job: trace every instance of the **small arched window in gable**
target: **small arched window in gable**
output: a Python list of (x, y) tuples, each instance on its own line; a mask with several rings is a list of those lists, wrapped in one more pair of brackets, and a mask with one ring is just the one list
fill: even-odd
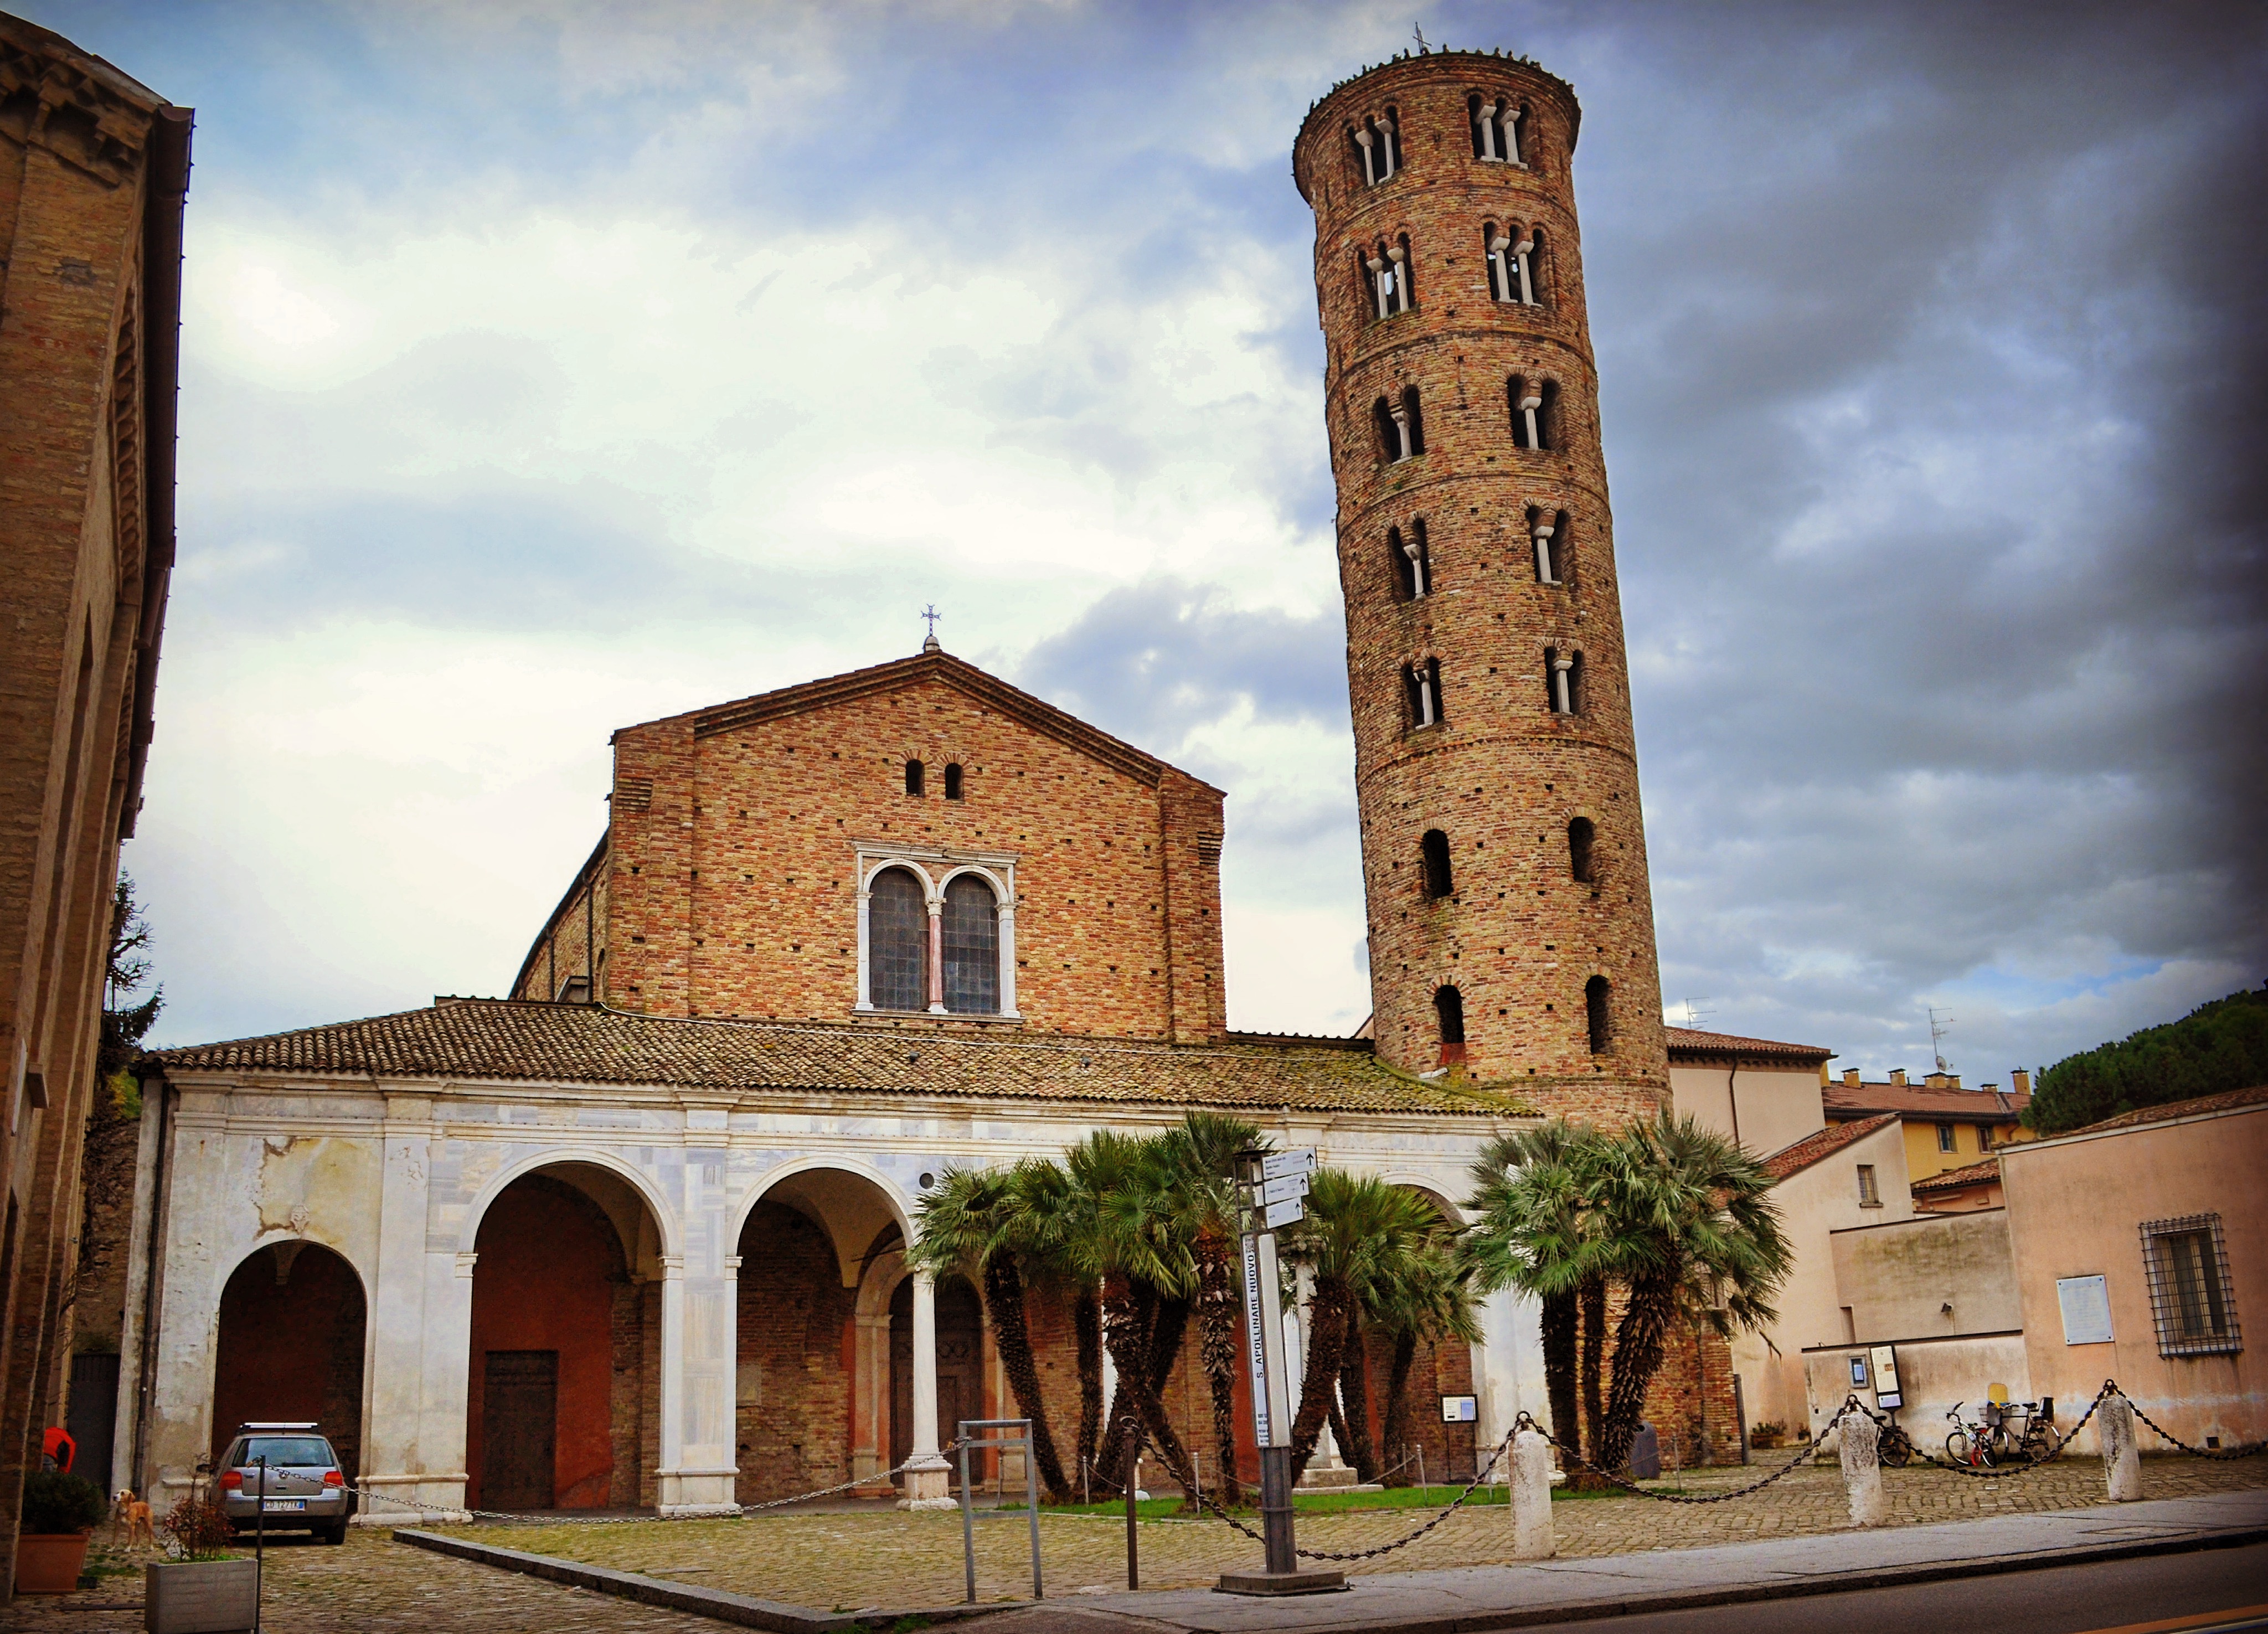
[[(1437, 989), (1433, 997), (1440, 1041), (1445, 1049), (1445, 1058), (1462, 1058), (1462, 1049), (1466, 1041), (1463, 1006), (1460, 990), (1454, 985), (1444, 985)], [(1455, 1057), (1447, 1056), (1447, 1051), (1452, 1047), (1461, 1053)]]
[(1594, 882), (1594, 844), (1595, 835), (1594, 826), (1589, 819), (1579, 816), (1571, 821), (1567, 828), (1567, 839), (1572, 878), (1578, 883)]
[(1414, 521), (1407, 534), (1398, 527), (1389, 527), (1387, 540), (1389, 560), (1394, 574), (1398, 600), (1405, 602), (1424, 597), (1430, 593), (1432, 582), (1425, 523), (1421, 518)]
[(1388, 107), (1383, 119), (1368, 115), (1350, 129), (1349, 136), (1358, 149), (1366, 184), (1375, 186), (1391, 179), (1401, 167), (1402, 158), (1399, 142), (1397, 109)]
[(1403, 673), (1410, 730), (1421, 729), (1437, 725), (1442, 718), (1439, 659), (1429, 659), (1405, 667)]
[(958, 763), (948, 763), (944, 769), (944, 798), (949, 800), (960, 800), (963, 799), (963, 768)]
[(924, 763), (918, 759), (909, 759), (905, 764), (904, 782), (906, 793), (910, 796), (919, 797), (924, 794), (925, 782)]
[(1427, 896), (1436, 899), (1445, 898), (1452, 894), (1453, 886), (1449, 843), (1445, 832), (1430, 828), (1421, 838), (1421, 853), (1425, 890)]
[(1528, 524), (1533, 544), (1535, 568), (1537, 582), (1548, 585), (1563, 585), (1572, 580), (1571, 547), (1567, 531), (1568, 519), (1566, 512), (1530, 506), (1528, 512)]
[(1610, 984), (1604, 976), (1594, 976), (1586, 983), (1585, 993), (1589, 1048), (1593, 1054), (1604, 1054), (1611, 1049), (1613, 1041)]
[(919, 880), (905, 868), (889, 868), (876, 875), (869, 887), (868, 905), (869, 1005), (877, 1009), (905, 1011), (924, 1010), (927, 1003), (928, 919), (925, 893)]
[(944, 1002), (947, 1012), (968, 1014), (994, 1014), (999, 1012), (999, 941), (998, 899), (990, 887), (980, 878), (964, 872), (950, 881), (944, 894), (941, 930)]

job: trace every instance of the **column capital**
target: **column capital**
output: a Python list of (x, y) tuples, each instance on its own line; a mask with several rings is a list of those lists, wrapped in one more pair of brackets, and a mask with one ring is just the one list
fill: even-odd
[(480, 1256), (476, 1251), (459, 1251), (453, 1256), (456, 1277), (462, 1278), (469, 1278), (473, 1276), (475, 1264)]

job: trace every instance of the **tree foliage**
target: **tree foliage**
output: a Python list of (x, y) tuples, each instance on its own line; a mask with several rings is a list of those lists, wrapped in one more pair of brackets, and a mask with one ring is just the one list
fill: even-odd
[(2268, 987), (2242, 990), (2201, 1006), (2177, 1021), (2137, 1031), (2126, 1038), (2067, 1057), (2043, 1070), (2023, 1117), (2025, 1125), (2044, 1135), (2064, 1132), (2132, 1111), (2268, 1084)]
[(140, 1053), (142, 1041), (163, 1008), (164, 997), (162, 983), (139, 1002), (132, 997), (149, 978), (151, 966), (146, 953), (152, 934), (137, 902), (132, 877), (122, 871), (114, 885), (98, 1066), (100, 1077), (107, 1082), (129, 1065)]

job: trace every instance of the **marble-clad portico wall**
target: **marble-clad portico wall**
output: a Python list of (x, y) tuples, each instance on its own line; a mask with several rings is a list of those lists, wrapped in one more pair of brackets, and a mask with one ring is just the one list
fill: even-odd
[[(924, 1174), (1057, 1155), (1100, 1123), (1138, 1134), (1176, 1122), (1180, 1109), (753, 1092), (739, 1096), (620, 1086), (293, 1080), (179, 1072), (160, 1270), (158, 1356), (145, 1482), (168, 1505), (187, 1487), (210, 1442), (219, 1295), (231, 1270), (265, 1243), (300, 1237), (335, 1249), (356, 1269), (368, 1297), (362, 1519), (379, 1524), (463, 1505), (472, 1277), (482, 1214), (504, 1185), (540, 1169), (586, 1165), (616, 1176), (650, 1214), (648, 1271), (661, 1278), (659, 1502), (664, 1513), (713, 1513), (734, 1504), (739, 1233), (750, 1210), (775, 1187), (830, 1228), (850, 1288), (879, 1224), (912, 1233)], [(1323, 1161), (1462, 1199), (1470, 1159), (1498, 1123), (1407, 1114), (1256, 1116), (1278, 1145), (1315, 1145)], [(1502, 1297), (1489, 1303), (1474, 1356), (1482, 1446), (1501, 1437), (1521, 1409), (1544, 1415), (1534, 1310)], [(876, 1420), (887, 1413), (887, 1356), (859, 1357), (851, 1422), (860, 1475), (872, 1470)]]

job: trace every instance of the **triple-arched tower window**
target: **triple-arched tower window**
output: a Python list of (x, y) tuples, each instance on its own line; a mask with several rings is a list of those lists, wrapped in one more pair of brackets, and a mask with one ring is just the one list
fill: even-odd
[(1389, 107), (1381, 116), (1367, 115), (1349, 129), (1349, 137), (1358, 150), (1366, 184), (1375, 186), (1391, 179), (1403, 166), (1397, 110)]
[(1527, 106), (1503, 95), (1476, 92), (1467, 97), (1474, 158), (1485, 162), (1499, 162), (1525, 166), (1521, 146), (1530, 113)]
[(1411, 310), (1414, 305), (1413, 263), (1407, 233), (1390, 239), (1380, 239), (1361, 255), (1363, 275), (1375, 320), (1383, 320)]
[(1484, 222), (1482, 236), (1492, 298), (1500, 303), (1529, 305), (1544, 304), (1543, 238), (1542, 229), (1513, 223)]

